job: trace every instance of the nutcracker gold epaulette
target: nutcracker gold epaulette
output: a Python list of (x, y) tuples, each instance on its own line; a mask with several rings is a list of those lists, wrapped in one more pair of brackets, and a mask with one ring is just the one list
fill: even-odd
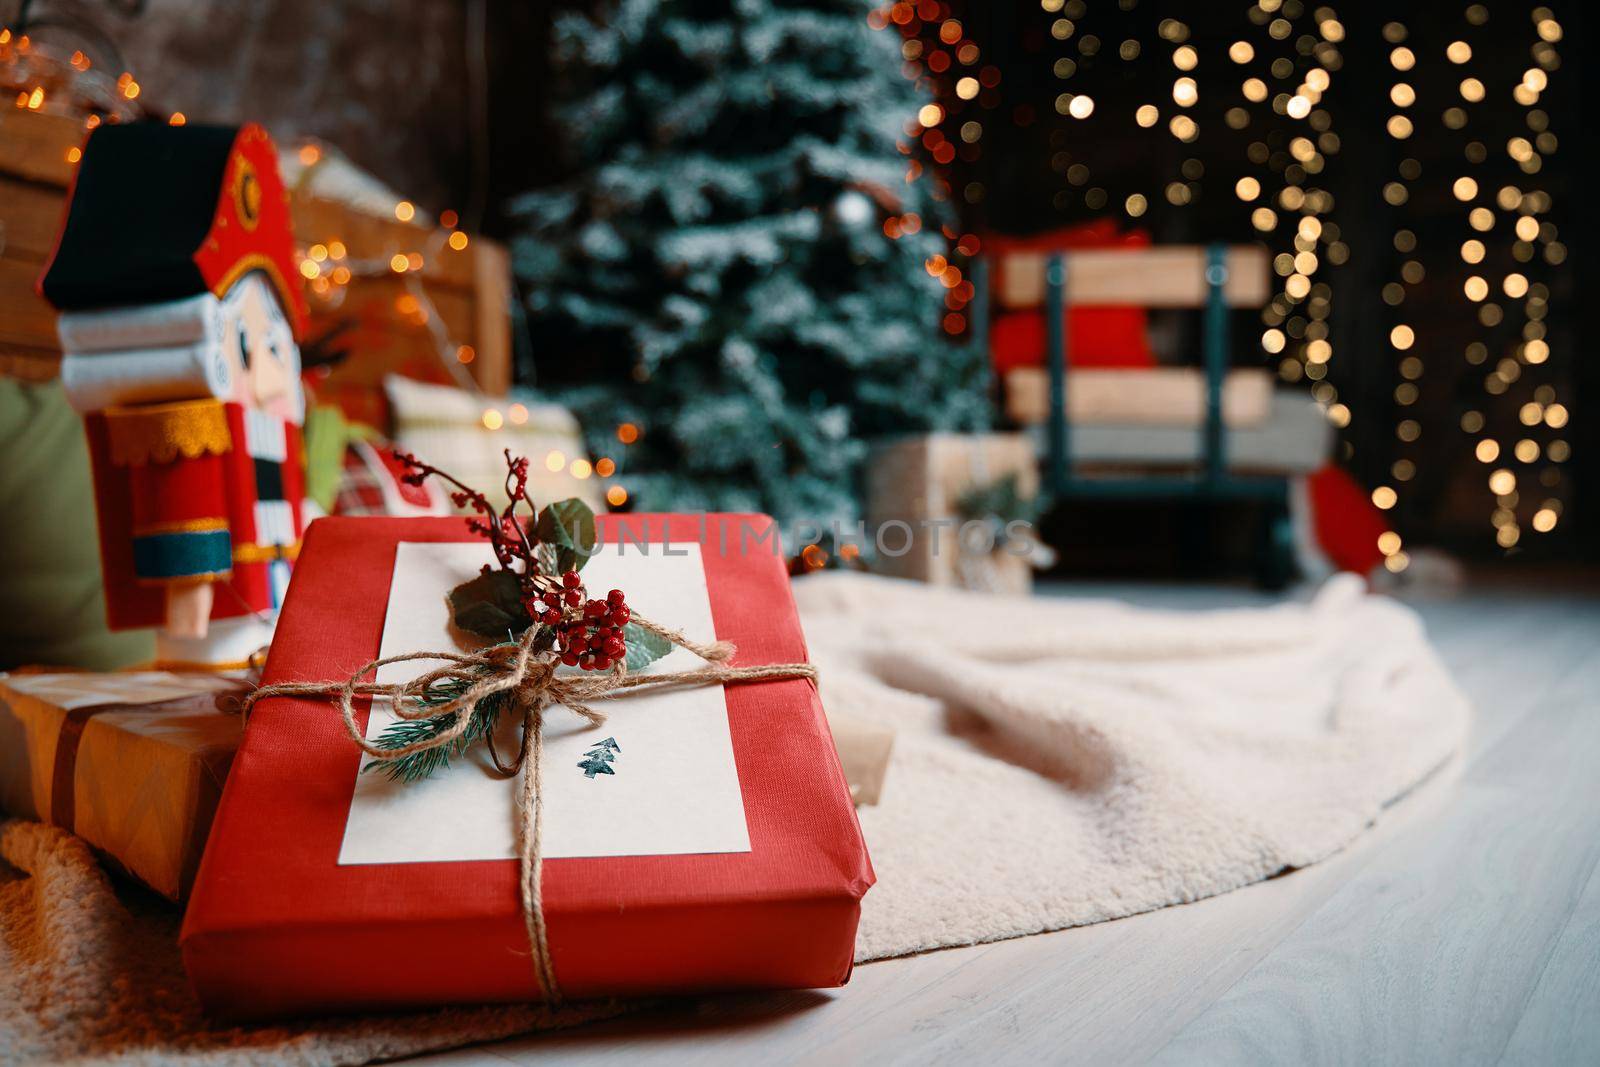
[(233, 442), (222, 402), (213, 398), (130, 407), (110, 407), (105, 412), (111, 460), (116, 466), (140, 466), (152, 463), (168, 463), (179, 457), (191, 459), (207, 454), (223, 455), (231, 450)]

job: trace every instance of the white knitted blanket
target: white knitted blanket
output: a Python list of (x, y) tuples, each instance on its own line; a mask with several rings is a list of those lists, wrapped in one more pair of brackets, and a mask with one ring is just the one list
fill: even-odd
[(1345, 575), (1329, 581), (1312, 603), (1199, 613), (1143, 610), (1112, 602), (994, 598), (863, 576), (830, 574), (795, 583), (810, 651), (820, 668), (825, 708), (894, 727), (897, 736), (880, 804), (859, 812), (879, 882), (865, 897), (857, 954), (867, 960), (1096, 922), (1214, 895), (1323, 859), (1349, 843), (1391, 803), (1447, 761), (1464, 743), (1471, 715), (1410, 610)]

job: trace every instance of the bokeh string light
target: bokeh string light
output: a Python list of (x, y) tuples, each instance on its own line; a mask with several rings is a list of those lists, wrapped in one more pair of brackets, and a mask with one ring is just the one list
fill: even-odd
[(1318, 177), (1343, 146), (1327, 103), (1337, 74), (1343, 66), (1344, 27), (1334, 7), (1321, 6), (1309, 11), (1296, 0), (1261, 0), (1245, 12), (1252, 27), (1228, 46), (1228, 79), (1240, 78), (1238, 92), (1243, 103), (1228, 108), (1223, 119), (1232, 130), (1263, 130), (1248, 144), (1245, 157), (1254, 170), (1235, 182), (1234, 194), (1248, 213), (1249, 225), (1274, 249), (1272, 268), (1281, 285), (1263, 310), (1262, 352), (1277, 359), (1277, 374), (1287, 382), (1309, 381), (1311, 394), (1333, 425), (1343, 430), (1352, 423), (1352, 411), (1328, 376), (1336, 350), (1330, 327), (1333, 291), (1326, 278), (1329, 269), (1347, 262), (1349, 251), (1332, 216), (1336, 200)]
[[(1169, 96), (1175, 111), (1167, 123), (1167, 133), (1184, 145), (1192, 144), (1199, 139), (1200, 125), (1192, 115), (1200, 100), (1199, 82), (1195, 76), (1200, 60), (1198, 50), (1189, 43), (1190, 27), (1179, 19), (1168, 18), (1161, 21), (1157, 29), (1157, 36), (1172, 49), (1169, 58), (1173, 70)], [(1180, 163), (1178, 177), (1168, 175), (1163, 191), (1164, 198), (1174, 207), (1185, 207), (1199, 199), (1204, 166), (1199, 158), (1190, 155)]]
[[(130, 72), (124, 71), (114, 78), (80, 49), (68, 53), (49, 44), (35, 42), (27, 33), (0, 26), (0, 93), (12, 94), (16, 109), (81, 119), (92, 129), (102, 122), (119, 123), (144, 118), (160, 120), (141, 95), (142, 87)], [(166, 120), (175, 125), (183, 125), (187, 118), (179, 111)]]
[[(1261, 347), (1285, 381), (1304, 382), (1341, 435), (1340, 456), (1348, 461), (1361, 440), (1368, 470), (1382, 460), (1370, 499), (1399, 525), (1459, 470), (1461, 457), (1434, 421), (1451, 406), (1467, 436), (1466, 464), (1486, 463), (1493, 480), (1495, 537), (1508, 548), (1529, 530), (1548, 532), (1561, 520), (1560, 466), (1572, 453), (1563, 431), (1570, 416), (1550, 375), (1549, 286), (1536, 268), (1559, 263), (1566, 254), (1548, 217), (1552, 199), (1533, 177), (1556, 144), (1547, 113), (1539, 105), (1559, 64), (1560, 26), (1549, 7), (1533, 7), (1531, 57), (1510, 87), (1483, 63), (1506, 53), (1487, 39), (1488, 6), (1474, 3), (1453, 10), (1466, 24), (1458, 33), (1430, 20), (1421, 39), (1401, 20), (1386, 21), (1370, 41), (1380, 61), (1358, 75), (1382, 79), (1378, 136), (1393, 146), (1394, 170), (1380, 176), (1373, 195), (1396, 219), (1383, 249), (1363, 253), (1391, 261), (1378, 294), (1384, 310), (1380, 353), (1391, 369), (1392, 402), (1357, 412), (1335, 382), (1357, 378), (1336, 372), (1330, 274), (1351, 258), (1325, 173), (1343, 146), (1330, 101), (1345, 64), (1346, 28), (1335, 7), (1296, 0), (1259, 0), (1245, 9), (1248, 23), (1216, 50), (1211, 33), (1198, 36), (1183, 18), (1162, 18), (1151, 41), (1141, 40), (1081, 0), (1038, 0), (1054, 86), (1048, 162), (1060, 179), (1053, 206), (1141, 219), (1156, 201), (1181, 209), (1198, 202), (1207, 167), (1218, 165), (1197, 149), (1170, 175), (1152, 175), (1152, 187), (1115, 190), (1096, 171), (1094, 122), (1128, 122), (1137, 130), (1198, 147), (1217, 111), (1228, 130), (1249, 133), (1245, 169), (1222, 179), (1252, 230), (1269, 245), (1277, 285), (1263, 315)], [(936, 78), (938, 137), (923, 123), (914, 147), (937, 178), (977, 159), (984, 119), (969, 108), (997, 111), (1023, 127), (1039, 119), (1028, 101), (1002, 101), (999, 72), (978, 65), (982, 51), (960, 18), (969, 8), (925, 1), (883, 8), (882, 24), (901, 28), (908, 76)], [(1469, 309), (1479, 335), (1466, 349), (1491, 396), (1513, 396), (1515, 404), (1478, 403), (1463, 412), (1439, 346), (1441, 328), (1416, 304), (1420, 296), (1432, 303), (1455, 270), (1434, 263), (1442, 258), (1471, 269), (1446, 288)], [(1118, 60), (1160, 63), (1160, 79), (1140, 78), (1146, 90), (1114, 108), (1102, 77), (1117, 77)], [(1433, 156), (1443, 142), (1430, 131), (1441, 115), (1448, 131), (1461, 131), (1476, 112), (1460, 161), (1443, 168)], [(1436, 219), (1441, 201), (1461, 206), (1470, 228), (1461, 238), (1442, 239)], [(1508, 88), (1527, 128), (1494, 138), (1486, 127), (1499, 120)], [(1391, 571), (1411, 562), (1398, 529), (1387, 529), (1378, 544)], [(1508, 184), (1493, 178), (1483, 163), (1500, 147), (1527, 178)], [(1520, 309), (1525, 318), (1519, 339), (1488, 357), (1506, 319)], [(977, 184), (946, 178), (969, 206), (983, 200)], [(958, 44), (982, 74), (956, 68), (945, 49)], [(957, 266), (955, 252), (925, 265), (939, 276)], [(937, 155), (943, 137), (971, 149)], [(1432, 472), (1424, 495), (1417, 477), (1424, 462)], [(1508, 414), (1518, 425), (1497, 431), (1490, 424)], [(959, 143), (944, 131), (965, 130)]]
[[(451, 338), (423, 280), (425, 267), (446, 255), (464, 251), (470, 243), (467, 235), (455, 227), (458, 221), (454, 211), (442, 212), (437, 225), (425, 227), (414, 204), (401, 199), (392, 207), (395, 219), (418, 231), (420, 248), (392, 246), (377, 255), (353, 257), (341, 235), (334, 234), (297, 250), (298, 268), (318, 310), (330, 313), (338, 310), (345, 301), (349, 286), (358, 279), (373, 280), (399, 275), (406, 291), (395, 298), (392, 308), (399, 320), (410, 327), (428, 330), (440, 364), (460, 387), (481, 399), (485, 396), (467, 368), (475, 356), (472, 347)], [(306, 142), (294, 150), (299, 161), (308, 171), (323, 161), (324, 153), (315, 142)], [(492, 421), (486, 408), (484, 425)]]
[[(1481, 272), (1488, 269), (1500, 198), (1480, 195), (1479, 182), (1472, 176), (1463, 174), (1452, 181), (1451, 194), (1460, 204), (1465, 225), (1449, 277), (1459, 278), (1455, 299), (1465, 299), (1477, 328), (1462, 352), (1468, 365), (1475, 370), (1489, 363), (1491, 329), (1500, 323), (1501, 307), (1489, 299), (1489, 286)], [(1487, 95), (1482, 81), (1472, 73), (1475, 51), (1469, 41), (1459, 36), (1444, 47), (1444, 59), (1451, 67), (1446, 81), (1452, 88), (1449, 105), (1441, 115), (1445, 130), (1455, 134), (1463, 169), (1480, 167), (1487, 156), (1472, 127), (1473, 113)], [(1501, 506), (1515, 495), (1515, 474), (1501, 465), (1510, 458), (1476, 402), (1460, 418), (1460, 428), (1471, 439), (1474, 460), (1483, 466), (1484, 482), (1497, 501), (1491, 516), (1497, 543), (1509, 549), (1521, 537), (1512, 510)], [(1483, 385), (1490, 396), (1501, 395), (1521, 373), (1514, 364), (1496, 363), (1488, 369)], [(1467, 9), (1463, 24), (1453, 24), (1452, 31), (1469, 36), (1486, 21), (1487, 11), (1479, 4)]]
[[(296, 250), (297, 267), (317, 310), (333, 314), (343, 305), (352, 282), (399, 276), (404, 290), (391, 303), (396, 320), (411, 328), (425, 330), (440, 364), (457, 385), (484, 404), (479, 421), (489, 431), (526, 424), (531, 414), (523, 403), (500, 404), (484, 394), (468, 368), (477, 356), (474, 348), (451, 337), (424, 280), (427, 265), (466, 251), (472, 242), (453, 210), (441, 212), (435, 225), (426, 225), (416, 204), (401, 198), (392, 207), (394, 219), (417, 232), (416, 246), (389, 248), (374, 256), (354, 257), (342, 237), (334, 234)], [(16, 91), (15, 108), (82, 121), (85, 129), (142, 118), (161, 118), (149, 110), (135, 75), (125, 71), (113, 80), (98, 70), (81, 50), (65, 56), (48, 47), (38, 47), (26, 36), (0, 26), (0, 85)], [(606, 456), (593, 463), (586, 458), (562, 459), (560, 465), (581, 481), (592, 476), (610, 478), (618, 473), (618, 461)], [(315, 141), (306, 141), (292, 151), (307, 173), (324, 161), (325, 153)], [(626, 488), (613, 482), (603, 495), (611, 506), (620, 507), (629, 499)], [(65, 163), (75, 167), (82, 159), (82, 149), (74, 145), (66, 150)], [(165, 117), (169, 126), (187, 125), (187, 114), (179, 110)]]
[[(1470, 207), (1466, 218), (1474, 236), (1461, 244), (1460, 255), (1469, 272), (1461, 289), (1487, 336), (1510, 314), (1522, 313), (1518, 338), (1489, 366), (1489, 349), (1481, 339), (1468, 346), (1468, 364), (1485, 366), (1483, 411), (1471, 409), (1462, 416), (1462, 429), (1475, 437), (1474, 454), (1487, 470), (1485, 484), (1494, 501), (1489, 520), (1499, 547), (1514, 550), (1528, 529), (1539, 535), (1555, 530), (1564, 511), (1561, 465), (1571, 456), (1563, 431), (1570, 417), (1546, 366), (1551, 354), (1546, 323), (1550, 296), (1549, 284), (1534, 277), (1544, 267), (1559, 266), (1567, 255), (1549, 214), (1553, 205), (1549, 191), (1536, 187), (1545, 157), (1557, 150), (1557, 139), (1540, 101), (1562, 61), (1556, 46), (1564, 31), (1549, 7), (1535, 7), (1530, 13), (1533, 40), (1528, 51), (1534, 63), (1520, 71), (1509, 95), (1522, 110), (1518, 131), (1504, 140), (1505, 157), (1523, 177), (1494, 190), (1458, 179), (1453, 192)], [(1494, 89), (1471, 75), (1459, 81), (1462, 101), (1476, 105)], [(1490, 158), (1490, 146), (1474, 139), (1465, 146), (1469, 161), (1478, 166)], [(1473, 56), (1468, 41), (1456, 41), (1446, 51), (1451, 62), (1465, 65)], [(1466, 20), (1472, 28), (1488, 22), (1488, 8), (1478, 3), (1467, 9)], [(1459, 105), (1446, 115), (1446, 126), (1457, 130), (1465, 126)]]
[[(1529, 136), (1497, 125), (1506, 113), (1494, 90), (1500, 74), (1484, 61), (1499, 54), (1489, 44), (1490, 8), (1473, 3), (1462, 10), (1459, 23), (1441, 25), (1445, 41), (1412, 42), (1407, 26), (1395, 20), (1382, 27), (1392, 78), (1388, 96), (1394, 108), (1385, 129), (1402, 149), (1424, 120), (1415, 114), (1418, 95), (1412, 83), (1445, 86), (1439, 143), (1452, 149), (1442, 162), (1431, 156), (1425, 193), (1442, 186), (1444, 202), (1457, 205), (1458, 230), (1434, 248), (1422, 248), (1414, 217), (1426, 215), (1427, 205), (1410, 210), (1413, 193), (1423, 175), (1418, 152), (1406, 153), (1382, 194), (1400, 220), (1392, 238), (1398, 273), (1382, 287), (1383, 303), (1394, 309), (1387, 342), (1399, 379), (1394, 388), (1396, 457), (1386, 482), (1373, 489), (1373, 502), (1385, 511), (1407, 502), (1423, 456), (1449, 464), (1437, 443), (1423, 448), (1426, 419), (1414, 413), (1423, 399), (1436, 411), (1455, 401), (1443, 392), (1454, 376), (1449, 367), (1427, 365), (1442, 353), (1417, 335), (1405, 305), (1412, 290), (1425, 280), (1424, 253), (1433, 255), (1439, 277), (1427, 292), (1444, 294), (1446, 304), (1464, 305), (1468, 313), (1451, 319), (1470, 325), (1463, 352), (1469, 376), (1482, 382), (1483, 397), (1458, 408), (1458, 427), (1466, 442), (1473, 484), (1493, 497), (1490, 520), (1498, 546), (1514, 550), (1528, 528), (1549, 533), (1559, 521), (1562, 503), (1556, 494), (1527, 492), (1532, 476), (1547, 490), (1560, 485), (1558, 463), (1571, 453), (1564, 440), (1551, 451), (1537, 439), (1557, 391), (1549, 381), (1534, 383), (1550, 354), (1544, 323), (1550, 293), (1547, 284), (1530, 278), (1529, 263), (1538, 257), (1537, 242), (1554, 242), (1554, 226), (1537, 217), (1551, 208), (1549, 193), (1499, 179), (1507, 168), (1493, 146), (1503, 139), (1505, 155), (1525, 176), (1539, 173), (1543, 155), (1556, 149), (1547, 114), (1535, 107), (1560, 59), (1553, 46), (1562, 33), (1548, 8), (1533, 9), (1535, 66), (1520, 71), (1509, 95), (1522, 107)], [(1520, 306), (1524, 319), (1519, 338), (1510, 345), (1501, 340)], [(1545, 262), (1559, 262), (1565, 251), (1545, 245)], [(1389, 555), (1390, 569), (1403, 569), (1405, 553)], [(1558, 403), (1557, 422), (1568, 416)]]
[[(424, 281), (427, 264), (468, 249), (471, 237), (458, 227), (458, 213), (450, 210), (441, 212), (436, 225), (424, 228), (421, 249), (395, 249), (364, 258), (352, 257), (344, 241), (335, 235), (299, 251), (299, 270), (323, 311), (335, 311), (344, 301), (349, 285), (357, 279), (373, 280), (399, 275), (405, 291), (393, 300), (394, 313), (407, 326), (426, 330), (440, 363), (458, 385), (485, 405), (478, 421), (489, 432), (526, 425), (531, 414), (522, 402), (501, 403), (485, 395), (468, 369), (477, 356), (472, 346), (453, 339)], [(546, 468), (552, 472), (565, 471), (580, 482), (594, 476), (610, 478), (618, 473), (619, 463), (608, 455), (592, 462), (585, 457), (568, 457), (559, 450), (550, 450), (545, 457)], [(396, 220), (410, 226), (423, 227), (419, 211), (412, 202), (400, 199), (392, 208)], [(611, 483), (604, 494), (609, 505), (620, 508), (628, 499), (627, 490), (619, 483)], [(314, 167), (321, 153), (313, 142), (299, 148), (301, 163)], [(638, 439), (637, 427), (631, 427), (631, 436), (617, 434), (624, 445)]]
[[(1503, 72), (1480, 66), (1473, 39), (1487, 40), (1490, 8), (1477, 3), (1465, 8), (1464, 22), (1443, 52), (1452, 68), (1452, 100), (1441, 116), (1447, 131), (1456, 131), (1465, 164), (1449, 188), (1463, 210), (1462, 241), (1451, 251), (1457, 257), (1455, 299), (1465, 303), (1478, 334), (1464, 347), (1464, 358), (1472, 376), (1481, 375), (1483, 399), (1470, 402), (1458, 421), (1479, 470), (1473, 481), (1493, 497), (1489, 520), (1499, 547), (1515, 551), (1528, 529), (1545, 534), (1556, 528), (1563, 510), (1560, 466), (1571, 454), (1566, 440), (1556, 434), (1569, 417), (1545, 365), (1550, 355), (1546, 323), (1550, 294), (1548, 283), (1534, 278), (1541, 265), (1558, 266), (1566, 256), (1548, 216), (1553, 201), (1547, 190), (1523, 187), (1537, 181), (1545, 156), (1557, 149), (1547, 112), (1538, 106), (1561, 59), (1555, 47), (1563, 31), (1548, 7), (1530, 11), (1534, 40), (1529, 52), (1535, 65), (1519, 69), (1508, 94), (1522, 110), (1512, 131), (1484, 127), (1502, 114), (1495, 89)], [(1505, 343), (1506, 329), (1518, 313), (1522, 319), (1515, 342)], [(1504, 156), (1494, 149), (1503, 140)]]
[[(1400, 380), (1393, 388), (1395, 458), (1389, 465), (1385, 479), (1372, 489), (1371, 500), (1381, 510), (1390, 513), (1402, 505), (1417, 470), (1414, 455), (1421, 453), (1422, 421), (1414, 416), (1421, 394), (1424, 365), (1406, 300), (1412, 289), (1427, 276), (1420, 257), (1418, 236), (1402, 215), (1390, 239), (1393, 269), (1379, 293), (1383, 305), (1390, 309), (1383, 344), (1386, 359)], [(1397, 212), (1410, 201), (1413, 183), (1422, 177), (1422, 164), (1405, 150), (1417, 130), (1418, 93), (1414, 85), (1421, 83), (1417, 54), (1410, 43), (1410, 30), (1405, 23), (1397, 20), (1384, 23), (1380, 30), (1388, 67), (1387, 97), (1391, 110), (1383, 128), (1403, 155), (1380, 189), (1382, 201)], [(1378, 546), (1390, 571), (1401, 572), (1410, 564), (1399, 532), (1390, 529), (1380, 536)]]
[[(958, 192), (951, 183), (952, 163), (973, 164), (980, 158), (986, 115), (999, 104), (1000, 69), (982, 62), (982, 51), (944, 0), (903, 0), (871, 11), (867, 17), (872, 28), (898, 33), (903, 74), (940, 103), (928, 103), (906, 122), (900, 150), (908, 158), (905, 181), (931, 180), (931, 196), (939, 202), (957, 198), (969, 205), (979, 204), (986, 193), (980, 180), (965, 182)], [(982, 248), (977, 235), (946, 225), (942, 229), (950, 254), (930, 257), (923, 266), (945, 288), (942, 328), (949, 335), (965, 335), (969, 327), (967, 308), (977, 295), (969, 264)], [(892, 214), (883, 223), (884, 234), (892, 239), (920, 232), (925, 222), (916, 213)]]

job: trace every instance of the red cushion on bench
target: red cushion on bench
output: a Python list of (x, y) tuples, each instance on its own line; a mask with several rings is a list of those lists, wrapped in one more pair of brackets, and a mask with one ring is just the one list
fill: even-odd
[[(1065, 312), (1069, 363), (1074, 366), (1132, 368), (1155, 366), (1155, 360), (1148, 342), (1146, 309), (1135, 306), (1069, 306)], [(1148, 232), (1139, 229), (1121, 233), (1109, 218), (1021, 238), (990, 236), (984, 244), (1001, 271), (1005, 270), (1004, 258), (1007, 252), (1046, 252), (1079, 248), (1147, 247), (1152, 243)], [(997, 375), (1019, 367), (1044, 366), (1047, 340), (1045, 312), (1041, 309), (997, 313), (989, 331), (991, 358)]]
[[(1150, 368), (1156, 365), (1145, 334), (1146, 314), (1143, 308), (1123, 307), (1069, 308), (1066, 314), (1069, 364), (1075, 367), (1113, 368)], [(1045, 313), (1040, 310), (1000, 314), (992, 325), (990, 341), (992, 362), (998, 376), (1016, 368), (1044, 366), (1047, 342)]]

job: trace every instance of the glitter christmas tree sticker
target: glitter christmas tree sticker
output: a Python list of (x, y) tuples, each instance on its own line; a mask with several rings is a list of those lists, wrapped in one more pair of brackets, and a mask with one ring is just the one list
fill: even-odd
[(585, 758), (576, 765), (584, 771), (586, 778), (593, 779), (598, 774), (615, 775), (611, 762), (620, 751), (620, 747), (611, 736), (591, 747), (585, 754)]

